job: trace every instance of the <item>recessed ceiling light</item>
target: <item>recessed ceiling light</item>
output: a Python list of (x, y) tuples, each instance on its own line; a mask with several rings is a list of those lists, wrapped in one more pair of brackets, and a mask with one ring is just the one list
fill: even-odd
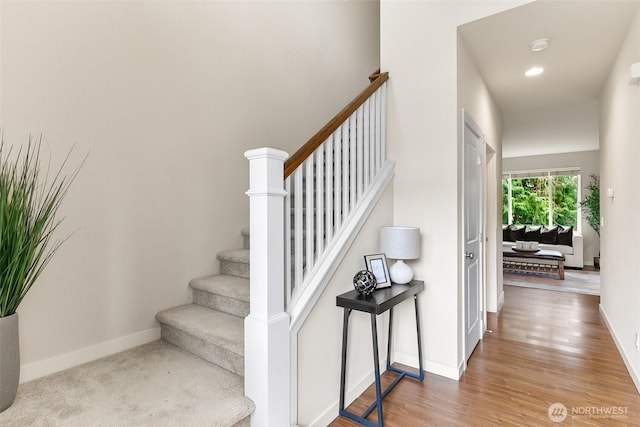
[(550, 39), (546, 38), (540, 38), (530, 43), (530, 48), (532, 52), (537, 52), (542, 51), (550, 47)]
[(532, 67), (525, 72), (525, 76), (530, 77), (537, 76), (543, 73), (544, 72), (544, 68), (540, 67)]

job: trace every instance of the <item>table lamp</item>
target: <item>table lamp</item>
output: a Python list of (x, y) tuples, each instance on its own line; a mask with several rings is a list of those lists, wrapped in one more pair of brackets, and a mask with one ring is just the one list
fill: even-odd
[(382, 227), (380, 233), (380, 251), (385, 254), (387, 258), (398, 260), (388, 269), (392, 283), (403, 284), (409, 283), (412, 279), (414, 274), (410, 266), (404, 263), (404, 260), (415, 259), (419, 258), (420, 252), (420, 229), (416, 227), (398, 226), (391, 226), (387, 227)]

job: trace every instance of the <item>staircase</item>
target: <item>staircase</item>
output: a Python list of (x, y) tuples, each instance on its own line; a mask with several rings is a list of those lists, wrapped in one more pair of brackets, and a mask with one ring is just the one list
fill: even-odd
[[(190, 282), (193, 294), (193, 303), (158, 312), (156, 318), (161, 325), (161, 338), (209, 362), (242, 377), (244, 376), (244, 319), (249, 313), (249, 230), (245, 229), (241, 231), (244, 241), (243, 248), (221, 252), (216, 256), (220, 262), (220, 274), (195, 279)], [(251, 415), (255, 407), (252, 401), (244, 396), (244, 390), (240, 390), (232, 404), (237, 405), (236, 411), (237, 417), (232, 420), (212, 420), (211, 427), (249, 427)], [(223, 405), (227, 406), (231, 403), (226, 400)]]

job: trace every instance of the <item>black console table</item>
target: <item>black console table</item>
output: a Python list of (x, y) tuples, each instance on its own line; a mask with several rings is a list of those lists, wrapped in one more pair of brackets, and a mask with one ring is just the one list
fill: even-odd
[[(337, 296), (336, 305), (344, 308), (341, 371), (339, 414), (366, 426), (373, 427), (383, 427), (383, 419), (382, 401), (391, 390), (406, 376), (423, 382), (424, 376), (422, 361), (422, 349), (417, 295), (424, 289), (424, 281), (414, 280), (405, 285), (394, 284), (390, 287), (374, 291), (370, 296), (365, 296), (354, 290)], [(376, 400), (361, 416), (345, 410), (345, 389), (348, 334), (348, 321), (352, 310), (370, 313), (371, 319), (371, 330), (373, 342), (374, 373), (375, 377)], [(418, 349), (419, 375), (390, 366), (391, 348), (392, 338), (393, 308), (398, 304), (410, 298), (414, 300)], [(388, 310), (390, 311), (388, 336), (387, 361), (386, 369), (400, 375), (385, 390), (381, 390), (376, 316)], [(366, 419), (376, 408), (378, 421), (377, 425)]]

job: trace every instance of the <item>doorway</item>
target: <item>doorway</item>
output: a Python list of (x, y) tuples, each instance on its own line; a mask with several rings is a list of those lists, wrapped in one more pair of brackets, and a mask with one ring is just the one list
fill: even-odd
[(462, 114), (463, 130), (463, 221), (464, 273), (463, 277), (464, 325), (464, 358), (466, 363), (482, 336), (484, 328), (484, 247), (483, 243), (484, 223), (484, 205), (485, 150), (482, 130), (464, 110)]

